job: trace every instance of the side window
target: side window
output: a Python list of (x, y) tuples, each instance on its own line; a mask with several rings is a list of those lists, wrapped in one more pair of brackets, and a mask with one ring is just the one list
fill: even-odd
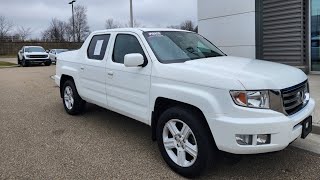
[(120, 34), (118, 35), (117, 35), (114, 47), (113, 54), (113, 60), (114, 62), (123, 64), (124, 62), (124, 56), (131, 53), (141, 53), (146, 61), (146, 57), (144, 52), (138, 40), (135, 36), (127, 34)]
[(106, 51), (107, 46), (110, 38), (110, 35), (109, 34), (106, 34), (102, 35), (96, 35), (92, 38), (87, 51), (87, 55), (89, 59), (100, 60), (102, 60), (104, 58)]

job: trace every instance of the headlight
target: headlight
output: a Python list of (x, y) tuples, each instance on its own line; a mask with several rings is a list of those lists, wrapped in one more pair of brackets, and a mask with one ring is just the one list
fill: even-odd
[(303, 99), (303, 103), (304, 105), (308, 103), (310, 99), (309, 84), (304, 88), (304, 89), (302, 93)]
[(232, 98), (235, 103), (236, 104), (240, 106), (255, 108), (268, 109), (270, 108), (269, 97), (269, 91), (230, 91)]

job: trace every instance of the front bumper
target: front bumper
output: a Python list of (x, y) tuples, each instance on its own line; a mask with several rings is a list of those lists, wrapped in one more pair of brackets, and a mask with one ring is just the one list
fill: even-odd
[(54, 77), (55, 83), (58, 84), (56, 85), (60, 87), (60, 83), (61, 77), (57, 75), (55, 75)]
[(51, 62), (51, 60), (49, 59), (32, 59), (28, 58), (30, 59), (25, 59), (26, 62), (30, 64), (38, 64), (47, 62)]
[[(269, 117), (259, 116), (244, 118), (238, 118), (233, 115), (232, 117), (226, 115), (222, 115), (208, 119), (208, 123), (213, 135), (217, 146), (219, 150), (225, 151), (230, 153), (239, 154), (254, 154), (278, 151), (284, 149), (292, 142), (296, 139), (301, 136), (302, 132), (302, 127), (301, 122), (308, 117), (312, 115), (315, 107), (315, 101), (311, 98), (308, 105), (298, 112), (290, 116), (286, 116), (283, 114), (274, 111), (274, 115)], [(253, 145), (239, 145), (236, 141), (236, 134), (253, 135)], [(264, 145), (256, 145), (256, 138), (258, 134), (271, 134), (271, 140), (270, 144)]]

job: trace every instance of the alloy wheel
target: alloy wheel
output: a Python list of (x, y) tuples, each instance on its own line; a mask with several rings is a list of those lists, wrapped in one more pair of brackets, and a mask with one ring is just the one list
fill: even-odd
[(66, 107), (70, 110), (73, 108), (74, 102), (73, 92), (71, 87), (70, 86), (66, 86), (64, 92), (64, 100)]
[(180, 120), (176, 119), (172, 119), (167, 122), (164, 127), (162, 135), (163, 135), (163, 144), (165, 149), (171, 160), (181, 167), (188, 167), (192, 166), (195, 162), (197, 158), (198, 154), (198, 147), (196, 139), (191, 129), (187, 124)]

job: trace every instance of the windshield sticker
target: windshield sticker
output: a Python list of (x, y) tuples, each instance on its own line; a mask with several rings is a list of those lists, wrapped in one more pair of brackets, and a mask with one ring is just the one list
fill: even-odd
[(161, 32), (149, 32), (148, 35), (151, 36), (162, 36)]
[(99, 56), (101, 52), (102, 47), (104, 40), (98, 40), (96, 44), (95, 51), (94, 49), (94, 54), (95, 56)]

